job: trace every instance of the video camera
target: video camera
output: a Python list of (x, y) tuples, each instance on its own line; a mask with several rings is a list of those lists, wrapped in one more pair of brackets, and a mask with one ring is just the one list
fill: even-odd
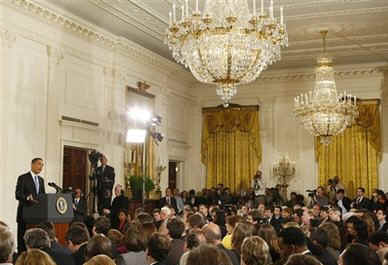
[(307, 193), (309, 197), (315, 197), (316, 195), (316, 189), (312, 190), (306, 190)]
[(88, 157), (91, 164), (92, 168), (96, 168), (99, 160), (103, 157), (103, 154), (95, 150), (93, 150), (89, 153)]

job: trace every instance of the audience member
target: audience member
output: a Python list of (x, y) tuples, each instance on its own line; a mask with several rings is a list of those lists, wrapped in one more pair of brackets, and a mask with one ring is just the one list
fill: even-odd
[(233, 231), (239, 219), (239, 217), (234, 215), (231, 215), (226, 217), (226, 225), (227, 235), (223, 238), (222, 242), (223, 246), (227, 249), (232, 249), (231, 238), (232, 231)]
[(0, 228), (0, 264), (5, 265), (11, 265), (13, 261), (13, 254), (15, 247), (15, 243), (14, 238), (9, 228), (5, 226), (1, 225)]
[(103, 255), (99, 255), (95, 256), (83, 264), (86, 265), (116, 265), (116, 264), (109, 256)]
[(280, 264), (284, 264), (287, 260), (290, 255), (293, 254), (299, 253), (305, 255), (311, 255), (310, 251), (307, 247), (306, 237), (304, 233), (299, 228), (293, 227), (289, 227), (284, 229), (279, 233), (279, 244), (282, 254), (282, 258), (279, 263)]
[(110, 219), (104, 216), (102, 216), (98, 218), (94, 223), (92, 231), (92, 235), (94, 236), (98, 234), (102, 234), (106, 236), (111, 227), (111, 224)]
[(314, 257), (310, 255), (298, 254), (292, 254), (288, 259), (285, 265), (322, 265), (321, 262)]
[(382, 231), (378, 231), (371, 235), (371, 236), (369, 239), (369, 247), (376, 252), (376, 253), (379, 257), (382, 263), (384, 261), (384, 257), (388, 251), (388, 233)]
[(257, 235), (259, 236), (267, 242), (271, 256), (272, 262), (276, 262), (281, 259), (280, 258), (280, 253), (279, 240), (275, 230), (274, 229), (271, 225), (267, 224), (264, 224), (259, 227)]
[(338, 261), (338, 265), (380, 265), (381, 263), (375, 252), (364, 245), (359, 243), (352, 243), (346, 248), (340, 256)]
[(182, 236), (185, 230), (185, 226), (183, 222), (179, 218), (175, 217), (168, 220), (167, 226), (169, 237), (172, 239), (170, 243), (170, 248), (166, 261), (165, 260), (166, 265), (178, 265), (180, 259), (184, 252), (184, 248), (185, 242), (182, 238)]
[(189, 255), (187, 259), (187, 265), (231, 265), (233, 264), (227, 254), (219, 248), (213, 245), (203, 244), (191, 251), (190, 251)]
[[(217, 224), (212, 223), (208, 223), (210, 224), (205, 225), (202, 230), (206, 239), (207, 243), (212, 245), (218, 248), (224, 252), (229, 258), (232, 263), (232, 265), (240, 265), (240, 261), (236, 253), (223, 247), (222, 243), (221, 242), (222, 237), (221, 236), (221, 231)], [(233, 245), (233, 233), (232, 235), (232, 247)]]
[(338, 260), (338, 258), (340, 254), (340, 250), (342, 245), (340, 232), (337, 226), (332, 222), (324, 222), (326, 223), (320, 225), (319, 228), (327, 232), (328, 237), (328, 241), (327, 248), (328, 252), (333, 256), (335, 260)]
[(126, 232), (124, 239), (125, 245), (128, 252), (118, 256), (116, 260), (118, 265), (129, 265), (133, 264), (140, 265), (147, 265), (145, 249), (146, 251), (146, 237), (144, 233), (143, 234), (138, 225), (134, 224), (130, 224)]
[(128, 212), (129, 203), (129, 199), (124, 195), (124, 191), (122, 186), (121, 184), (117, 184), (114, 189), (115, 198), (113, 199), (111, 209), (111, 216), (110, 214), (111, 220), (111, 227), (115, 229), (119, 229), (119, 218), (118, 220), (119, 212), (120, 210), (124, 210)]
[(168, 255), (170, 247), (170, 241), (168, 237), (159, 233), (154, 233), (150, 238), (147, 245), (146, 256), (147, 254), (147, 264), (150, 265), (163, 265), (166, 263), (164, 263)]
[(105, 235), (101, 234), (97, 234), (91, 238), (88, 242), (87, 244), (86, 261), (87, 261), (93, 257), (101, 254), (106, 255), (112, 258), (113, 258), (112, 245), (111, 241)]
[(185, 248), (186, 252), (182, 255), (180, 260), (179, 265), (186, 265), (188, 256), (190, 253), (190, 251), (196, 248), (201, 244), (202, 244), (206, 243), (206, 239), (203, 234), (201, 230), (197, 229), (193, 229), (186, 237), (186, 243)]
[(241, 265), (267, 265), (272, 264), (271, 257), (267, 243), (260, 237), (258, 236), (251, 236), (245, 238), (241, 246)]
[(39, 249), (31, 249), (27, 251), (22, 253), (21, 254), (16, 261), (15, 265), (57, 265), (49, 255), (45, 252)]
[(232, 233), (232, 239), (231, 237), (232, 245), (232, 250), (235, 254), (237, 256), (238, 260), (240, 260), (241, 254), (241, 246), (245, 238), (252, 236), (254, 231), (254, 227), (252, 224), (248, 223), (238, 223), (234, 229)]
[(337, 265), (336, 259), (330, 253), (327, 249), (328, 243), (328, 235), (326, 231), (322, 229), (318, 228), (318, 229), (313, 230), (310, 236), (310, 249), (313, 255), (324, 265)]
[(64, 253), (55, 251), (51, 249), (51, 242), (48, 233), (44, 230), (40, 228), (32, 228), (27, 230), (24, 236), (24, 239), (27, 250), (33, 249), (34, 248), (39, 249), (45, 252), (54, 260), (57, 265), (71, 265), (75, 264), (72, 256)]
[(89, 234), (86, 228), (81, 225), (75, 225), (73, 224), (69, 229), (66, 235), (67, 246), (72, 253), (75, 264), (76, 265), (82, 265), (85, 261), (87, 250), (87, 245), (89, 238)]

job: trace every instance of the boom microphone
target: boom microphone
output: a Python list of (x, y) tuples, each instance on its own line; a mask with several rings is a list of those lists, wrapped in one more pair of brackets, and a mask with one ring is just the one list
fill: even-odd
[(49, 186), (55, 189), (57, 193), (62, 191), (62, 188), (57, 185), (53, 182), (49, 182), (48, 185)]

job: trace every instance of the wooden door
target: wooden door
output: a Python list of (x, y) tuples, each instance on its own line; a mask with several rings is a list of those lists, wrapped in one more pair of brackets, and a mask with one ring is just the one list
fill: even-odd
[(177, 176), (177, 172), (176, 170), (177, 166), (177, 162), (175, 161), (169, 161), (169, 179), (168, 177), (169, 183), (168, 183), (169, 188), (174, 189), (176, 188)]
[(64, 146), (63, 167), (63, 188), (65, 189), (72, 186), (72, 189), (80, 188), (84, 195), (86, 192), (87, 168), (87, 150), (85, 149), (74, 147), (68, 146)]

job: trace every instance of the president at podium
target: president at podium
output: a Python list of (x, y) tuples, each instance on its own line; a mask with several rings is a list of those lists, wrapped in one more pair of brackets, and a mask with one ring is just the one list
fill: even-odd
[(23, 207), (36, 203), (37, 203), (39, 194), (45, 194), (45, 190), (44, 181), (40, 174), (43, 168), (44, 164), (42, 158), (34, 158), (31, 162), (31, 170), (28, 172), (18, 177), (15, 194), (16, 198), (19, 202), (17, 213), (17, 232), (18, 250), (18, 254), (26, 250), (23, 237), (26, 230), (26, 224), (23, 217)]

